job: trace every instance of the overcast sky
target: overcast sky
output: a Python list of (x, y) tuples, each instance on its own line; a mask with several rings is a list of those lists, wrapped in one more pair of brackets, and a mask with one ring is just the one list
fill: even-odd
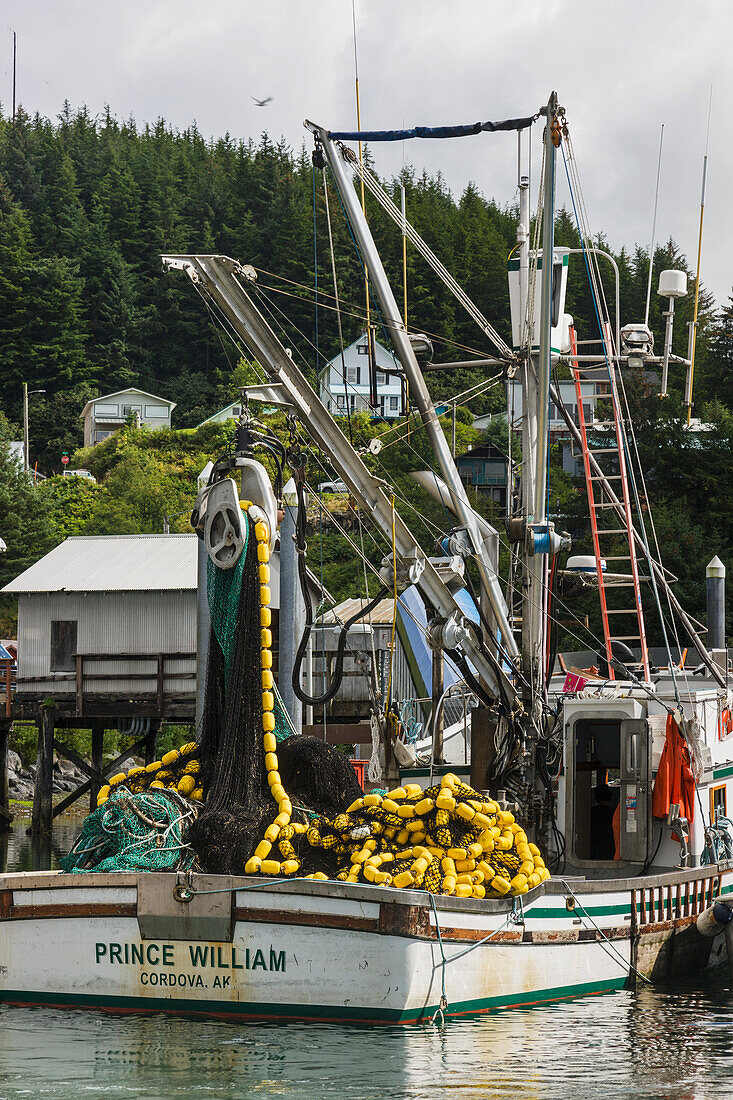
[[(461, 123), (533, 113), (555, 87), (567, 110), (593, 232), (605, 230), (613, 247), (649, 243), (660, 126), (665, 125), (657, 240), (673, 236), (695, 267), (702, 167), (709, 93), (713, 89), (702, 277), (719, 301), (726, 301), (733, 283), (732, 232), (727, 193), (733, 174), (733, 143), (726, 104), (733, 98), (733, 4), (728, 0), (425, 0), (356, 0), (362, 126), (376, 128)], [(0, 42), (0, 98), (7, 112), (11, 94), (11, 28), (18, 34), (18, 99), (28, 111), (55, 118), (65, 99), (99, 113), (107, 103), (115, 115), (144, 122), (162, 117), (178, 128), (195, 120), (204, 135), (258, 136), (262, 128), (298, 147), (303, 139), (302, 121), (306, 116), (335, 129), (355, 126), (351, 0), (110, 0), (7, 0), (6, 42)], [(471, 179), (485, 194), (503, 203), (513, 199), (516, 180), (516, 135), (487, 135), (439, 142), (411, 141), (403, 148), (407, 162), (431, 172), (441, 170), (455, 194)], [(384, 175), (399, 170), (404, 153), (401, 146), (373, 146), (377, 170)], [(569, 199), (564, 178), (559, 178), (558, 202)], [(274, 97), (266, 108), (257, 108), (250, 97)], [(535, 127), (534, 148), (538, 150), (540, 129)]]

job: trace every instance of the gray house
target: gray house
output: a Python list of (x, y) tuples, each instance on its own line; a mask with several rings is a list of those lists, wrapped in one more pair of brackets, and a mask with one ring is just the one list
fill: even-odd
[(456, 464), (462, 481), (467, 488), (472, 488), (485, 494), (492, 500), (503, 506), (506, 502), (507, 456), (492, 443), (484, 443), (471, 448), (456, 459)]
[[(18, 668), (14, 710), (16, 717), (34, 717), (44, 699), (53, 696), (59, 715), (69, 718), (118, 718), (130, 716), (182, 722), (193, 721), (195, 709), (197, 634), (197, 572), (198, 538), (194, 533), (69, 537), (1, 590), (18, 596)], [(270, 561), (274, 647), (277, 656), (279, 615), (279, 552), (276, 548)], [(316, 578), (309, 573), (314, 604), (324, 595)]]
[(369, 412), (372, 416), (387, 419), (395, 419), (403, 415), (401, 378), (384, 372), (399, 370), (399, 364), (393, 355), (384, 347), (375, 341), (377, 404), (372, 407), (370, 400), (369, 357), (368, 336), (363, 334), (343, 351), (343, 359), (340, 352), (322, 370), (319, 377), (319, 397), (333, 416), (345, 415), (349, 412)]
[(87, 402), (81, 414), (84, 424), (84, 446), (89, 447), (102, 441), (127, 422), (131, 414), (136, 415), (140, 423), (150, 428), (170, 428), (172, 411), (176, 407), (175, 403), (136, 388), (131, 387), (124, 390), (104, 395)]
[(171, 535), (70, 537), (3, 588), (3, 593), (18, 594), (18, 669), (15, 708), (31, 717), (44, 699), (53, 695), (60, 713), (72, 716), (151, 716), (185, 719), (192, 710), (195, 696), (197, 540), (196, 535)]

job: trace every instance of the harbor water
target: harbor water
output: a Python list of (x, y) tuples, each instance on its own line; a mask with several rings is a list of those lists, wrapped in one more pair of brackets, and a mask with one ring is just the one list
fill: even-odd
[[(703, 1100), (728, 1094), (733, 1080), (733, 995), (725, 970), (659, 989), (648, 988), (452, 1021), (442, 1028), (429, 1024), (400, 1028), (361, 1028), (324, 1025), (230, 1023), (161, 1016), (143, 1017), (41, 1008), (0, 1007), (0, 1100), (23, 1097), (75, 1100), (81, 1096), (134, 1098), (197, 1097), (272, 1097), (281, 1100), (397, 1098), (562, 1098), (566, 1100), (631, 1097), (641, 1100)], [(0, 865), (16, 871), (53, 866), (74, 840), (82, 819), (69, 818), (57, 825), (52, 844), (33, 842), (24, 833), (29, 822), (19, 819), (10, 833), (0, 834)]]

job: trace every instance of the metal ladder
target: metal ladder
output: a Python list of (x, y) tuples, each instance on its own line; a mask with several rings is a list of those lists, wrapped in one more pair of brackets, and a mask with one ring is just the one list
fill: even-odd
[[(620, 642), (640, 648), (645, 680), (649, 681), (649, 662), (633, 527), (624, 441), (613, 356), (610, 326), (605, 323), (603, 338), (612, 410), (615, 446), (589, 448), (582, 394), (582, 380), (577, 358), (577, 340), (574, 328), (570, 329), (572, 364), (570, 368), (575, 386), (578, 424), (582, 441), (582, 453), (603, 628), (605, 649), (610, 678), (615, 679), (613, 667), (613, 642)], [(614, 503), (607, 498), (601, 477), (593, 472), (590, 461), (591, 452), (602, 469), (604, 456), (612, 456), (609, 461), (617, 463), (618, 472), (604, 474), (607, 481), (619, 483), (621, 491), (613, 490), (622, 499), (624, 518), (622, 527)], [(634, 595), (634, 607), (608, 607), (607, 590), (631, 587)], [(602, 562), (629, 562), (631, 572), (615, 578), (603, 576)], [(603, 554), (601, 539), (624, 537), (628, 553)], [(611, 628), (611, 616), (618, 616), (627, 626)], [(615, 525), (605, 528), (602, 521), (609, 512)], [(617, 629), (627, 631), (618, 634)]]

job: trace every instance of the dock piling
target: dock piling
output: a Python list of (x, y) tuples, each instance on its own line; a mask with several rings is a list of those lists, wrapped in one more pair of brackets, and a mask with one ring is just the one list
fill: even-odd
[(33, 803), (31, 833), (35, 836), (51, 834), (53, 808), (52, 803), (53, 763), (53, 743), (55, 723), (55, 708), (52, 702), (41, 705), (38, 723), (38, 738), (35, 787)]

